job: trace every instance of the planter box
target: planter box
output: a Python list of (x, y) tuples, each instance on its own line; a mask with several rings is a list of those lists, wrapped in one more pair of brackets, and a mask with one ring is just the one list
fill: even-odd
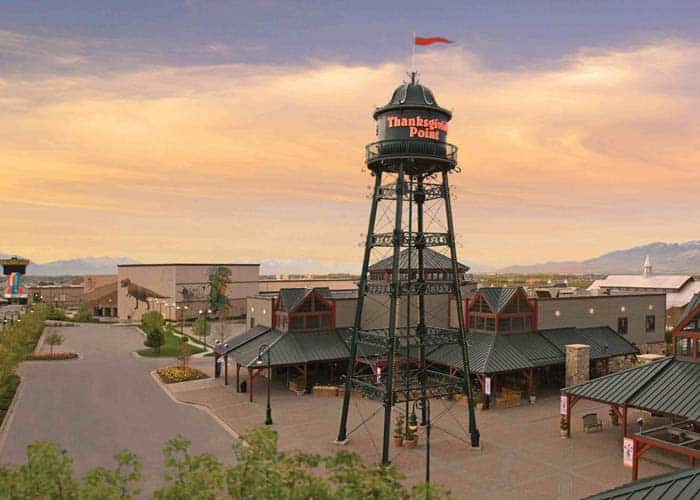
[(338, 388), (335, 386), (313, 386), (312, 392), (314, 396), (327, 397), (336, 397), (338, 394)]

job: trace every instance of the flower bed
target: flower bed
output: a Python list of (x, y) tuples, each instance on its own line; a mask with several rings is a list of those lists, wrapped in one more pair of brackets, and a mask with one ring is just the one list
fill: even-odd
[(38, 353), (33, 353), (29, 356), (28, 360), (48, 360), (46, 361), (55, 360), (65, 360), (78, 358), (78, 354), (71, 352), (56, 352), (52, 353), (48, 352), (36, 352)]
[(163, 382), (167, 384), (208, 378), (208, 375), (199, 370), (190, 367), (176, 366), (169, 366), (157, 370), (157, 372)]

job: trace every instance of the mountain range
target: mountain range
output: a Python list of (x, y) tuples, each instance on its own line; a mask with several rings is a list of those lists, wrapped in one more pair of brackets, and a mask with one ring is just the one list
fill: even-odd
[(653, 272), (663, 274), (700, 274), (700, 241), (689, 241), (684, 243), (669, 243), (657, 242), (622, 250), (614, 251), (591, 259), (580, 261), (567, 261), (549, 262), (531, 265), (520, 265), (510, 266), (499, 270), (499, 272), (531, 274), (539, 273), (584, 274), (641, 274), (646, 256), (650, 256)]
[[(650, 258), (655, 273), (665, 273), (700, 274), (700, 241), (689, 241), (684, 243), (669, 243), (657, 242), (622, 250), (613, 251), (597, 257), (581, 261), (561, 261), (540, 263), (531, 265), (516, 265), (498, 269), (497, 272), (530, 274), (539, 273), (582, 274), (640, 274), (647, 254)], [(97, 274), (116, 274), (118, 264), (139, 264), (136, 260), (126, 257), (87, 257), (43, 263), (30, 263), (27, 274), (45, 276), (55, 276)], [(267, 275), (286, 274), (300, 274), (359, 273), (360, 263), (341, 263), (323, 262), (307, 259), (261, 260), (261, 274)], [(473, 272), (493, 272), (493, 267), (468, 262)], [(0, 252), (0, 259), (11, 256)]]
[[(127, 257), (115, 257), (104, 256), (100, 257), (87, 257), (65, 260), (60, 260), (43, 263), (30, 263), (27, 269), (27, 275), (44, 276), (61, 276), (78, 275), (101, 274), (117, 274), (117, 264), (137, 264), (139, 262)], [(0, 258), (6, 258), (11, 257), (11, 255), (0, 253)]]

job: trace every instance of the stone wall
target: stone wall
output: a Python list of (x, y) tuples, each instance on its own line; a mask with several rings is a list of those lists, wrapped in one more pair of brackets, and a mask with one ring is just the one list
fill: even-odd
[(576, 384), (589, 380), (590, 376), (590, 346), (583, 344), (571, 344), (566, 346), (566, 386), (570, 386)]

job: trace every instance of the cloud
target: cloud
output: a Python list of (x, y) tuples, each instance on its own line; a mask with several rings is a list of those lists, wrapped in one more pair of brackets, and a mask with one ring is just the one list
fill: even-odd
[[(304, 66), (277, 66), (244, 64), (188, 67), (154, 67), (144, 70), (24, 79), (13, 75), (0, 79), (0, 155), (4, 185), (2, 204), (15, 215), (33, 206), (32, 215), (75, 223), (86, 236), (57, 243), (50, 231), (29, 236), (17, 226), (30, 220), (20, 214), (5, 230), (6, 235), (23, 234), (21, 254), (54, 253), (40, 258), (91, 253), (125, 254), (147, 260), (163, 258), (240, 259), (299, 258), (348, 261), (359, 258), (358, 235), (366, 230), (368, 173), (362, 172), (363, 146), (374, 139), (373, 108), (385, 103), (404, 75), (404, 68), (394, 62), (368, 68), (316, 61)], [(475, 55), (462, 48), (426, 52), (417, 58), (422, 81), (433, 89), (440, 104), (455, 111), (448, 140), (460, 146), (462, 173), (455, 176), (457, 223), (466, 259), (497, 265), (589, 256), (608, 249), (662, 238), (685, 240), (691, 226), (673, 218), (680, 207), (693, 206), (698, 178), (695, 141), (700, 123), (697, 97), (699, 46), (678, 40), (667, 40), (641, 47), (579, 52), (546, 67), (496, 71), (483, 67)], [(0, 47), (22, 42), (0, 31)], [(129, 237), (104, 229), (117, 220)], [(172, 235), (175, 226), (186, 241)]]

